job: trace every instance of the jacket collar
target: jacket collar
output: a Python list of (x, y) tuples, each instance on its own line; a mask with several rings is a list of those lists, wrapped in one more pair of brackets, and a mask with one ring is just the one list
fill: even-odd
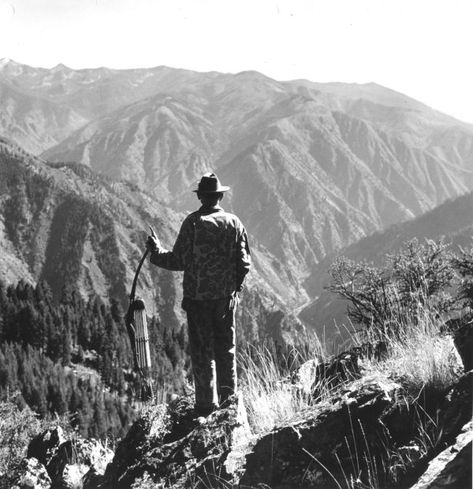
[(206, 214), (204, 215), (215, 213), (221, 211), (223, 211), (223, 208), (219, 205), (218, 204), (216, 205), (211, 207), (207, 207), (201, 206), (198, 211), (201, 214)]

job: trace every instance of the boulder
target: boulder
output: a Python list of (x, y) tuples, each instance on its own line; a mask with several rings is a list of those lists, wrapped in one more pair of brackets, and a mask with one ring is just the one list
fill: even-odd
[(194, 416), (192, 399), (188, 398), (180, 398), (167, 406), (153, 406), (132, 426), (128, 434), (118, 445), (114, 459), (107, 469), (101, 489), (122, 489), (129, 488), (140, 481), (152, 481), (153, 487), (196, 488), (212, 487), (216, 480), (230, 480), (232, 476), (225, 467), (225, 462), (237, 435), (242, 436), (237, 430), (243, 427), (243, 422), (239, 417), (238, 402), (233, 403), (230, 407), (216, 411), (205, 418)]
[(469, 321), (462, 324), (459, 328), (455, 330), (453, 334), (454, 342), (456, 348), (462, 360), (465, 372), (467, 372), (473, 369), (473, 320), (471, 317)]
[(98, 478), (104, 475), (106, 467), (113, 457), (113, 452), (101, 443), (95, 440), (86, 440), (75, 436), (71, 439), (67, 440), (61, 428), (56, 427), (45, 431), (34, 438), (29, 444), (27, 453), (29, 457), (35, 456), (45, 467), (49, 478), (52, 489), (71, 489), (82, 488), (84, 484), (84, 478), (87, 482), (86, 475), (93, 469), (92, 473), (88, 476), (90, 486), (92, 480), (96, 483)]
[(81, 478), (93, 466), (98, 473), (104, 473), (107, 465), (113, 459), (113, 452), (98, 441), (92, 439), (88, 440), (76, 438), (64, 442), (58, 448), (55, 454), (51, 459), (47, 466), (48, 472), (54, 481), (63, 476), (66, 467), (77, 466), (73, 469), (68, 467), (67, 472), (72, 475), (81, 473)]
[(361, 374), (361, 361), (366, 358), (374, 358), (379, 360), (385, 356), (387, 352), (387, 348), (385, 342), (379, 341), (374, 344), (370, 343), (365, 343), (359, 346), (354, 347), (337, 355), (326, 362), (322, 362), (317, 359), (312, 359), (302, 364), (293, 376), (292, 381), (295, 387), (299, 389), (305, 395), (313, 395), (317, 396), (319, 392), (319, 388), (333, 387), (345, 381), (354, 380), (360, 378)]
[(472, 466), (471, 464), (472, 458), (473, 424), (470, 420), (463, 428), (453, 444), (438, 455), (430, 462), (426, 471), (420, 478), (410, 489), (471, 489), (472, 485)]
[(82, 488), (83, 484), (83, 479), (92, 467), (97, 475), (103, 475), (108, 464), (113, 458), (113, 452), (98, 441), (94, 440), (87, 440), (80, 438), (75, 438), (61, 444), (47, 466), (48, 473), (53, 481), (53, 488), (64, 489), (71, 489)]
[(91, 467), (87, 473), (83, 476), (82, 481), (82, 489), (98, 489), (101, 485), (103, 481), (104, 477), (104, 473), (99, 471), (95, 467)]
[(45, 431), (36, 436), (29, 444), (27, 451), (27, 458), (35, 458), (42, 464), (46, 466), (48, 465), (50, 461), (57, 452), (60, 445), (66, 441), (63, 430), (60, 426), (55, 427)]
[(397, 383), (375, 378), (364, 378), (351, 383), (334, 403), (315, 406), (312, 412), (304, 414), (301, 420), (276, 429), (256, 442), (251, 452), (246, 455), (245, 469), (240, 481), (242, 487), (262, 487), (269, 486), (273, 489), (293, 487), (301, 488), (326, 487), (338, 487), (334, 480), (345, 482), (342, 467), (352, 466), (352, 454), (364, 452), (368, 446), (374, 455), (380, 449), (385, 429), (380, 419), (396, 402), (400, 387)]
[(77, 463), (72, 464), (66, 464), (62, 469), (60, 474), (53, 479), (52, 489), (82, 489), (83, 485), (83, 477), (88, 471), (90, 467)]
[(32, 457), (30, 458), (26, 458), (22, 460), (12, 479), (12, 484), (9, 489), (51, 489), (51, 480), (44, 465), (37, 460), (39, 459)]
[(442, 423), (441, 429), (442, 435), (439, 445), (442, 449), (446, 446), (451, 445), (464, 425), (470, 421), (472, 416), (473, 386), (473, 371), (470, 371), (461, 376), (455, 386), (450, 389), (441, 405), (440, 412)]

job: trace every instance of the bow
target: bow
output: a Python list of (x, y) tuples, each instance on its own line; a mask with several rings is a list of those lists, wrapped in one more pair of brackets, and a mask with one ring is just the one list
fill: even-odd
[(136, 330), (134, 326), (134, 313), (135, 297), (137, 281), (140, 271), (149, 251), (150, 250), (146, 249), (138, 265), (134, 278), (132, 285), (131, 291), (129, 297), (129, 306), (126, 315), (126, 324), (131, 343), (134, 360), (134, 365), (135, 369), (139, 372), (142, 377), (144, 376), (143, 372), (139, 366), (139, 362), (136, 347)]
[[(142, 399), (145, 400), (152, 397), (152, 391), (150, 375), (151, 363), (151, 357), (150, 353), (146, 314), (144, 302), (140, 299), (135, 297), (137, 282), (140, 271), (149, 251), (147, 247), (139, 263), (134, 278), (129, 298), (129, 306), (126, 315), (126, 325), (129, 336), (133, 354), (134, 368), (140, 375), (142, 382)], [(156, 237), (154, 230), (150, 227), (153, 237)]]

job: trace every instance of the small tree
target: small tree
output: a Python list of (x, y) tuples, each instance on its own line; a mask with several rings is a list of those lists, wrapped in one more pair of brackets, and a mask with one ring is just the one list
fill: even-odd
[(452, 284), (455, 277), (455, 271), (452, 265), (453, 255), (447, 250), (447, 246), (443, 241), (437, 242), (427, 239), (425, 244), (421, 244), (415, 239), (406, 243), (398, 254), (387, 257), (389, 264), (392, 269), (392, 279), (399, 293), (399, 299), (402, 304), (402, 310), (412, 317), (416, 317), (419, 311), (426, 308), (433, 309), (440, 314), (450, 311), (455, 301), (448, 291)]
[(335, 261), (330, 270), (332, 283), (326, 288), (349, 301), (348, 310), (348, 317), (356, 323), (367, 328), (375, 327), (380, 330), (384, 330), (385, 326), (391, 323), (393, 319), (395, 292), (392, 287), (390, 277), (386, 270), (377, 267), (371, 266), (366, 262), (355, 262), (344, 257), (341, 257)]

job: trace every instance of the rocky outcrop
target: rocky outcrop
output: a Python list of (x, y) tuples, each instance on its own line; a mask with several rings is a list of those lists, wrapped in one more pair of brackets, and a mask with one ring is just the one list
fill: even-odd
[[(269, 432), (255, 435), (251, 432), (241, 398), (229, 407), (218, 410), (207, 417), (198, 417), (194, 414), (192, 397), (178, 397), (166, 405), (148, 405), (118, 445), (114, 454), (99, 443), (75, 438), (68, 439), (60, 429), (56, 428), (40, 434), (30, 444), (27, 457), (13, 479), (18, 489), (37, 487), (43, 489), (129, 489), (133, 487), (170, 487), (177, 489), (220, 487), (258, 487), (311, 489), (315, 488), (334, 489), (346, 483), (357, 489), (376, 483), (379, 488), (406, 487), (416, 484), (415, 489), (466, 488), (472, 475), (467, 462), (471, 456), (472, 426), (471, 422), (473, 370), (464, 374), (446, 394), (413, 396), (401, 385), (380, 374), (368, 376), (353, 360), (364, 352), (355, 350), (350, 354), (336, 356), (332, 367), (327, 363), (325, 371), (341, 372), (345, 377), (335, 377), (339, 382), (332, 385), (332, 394)], [(308, 364), (307, 378), (315, 374), (320, 364)], [(419, 411), (425, 414), (423, 422), (419, 422)], [(311, 387), (306, 395), (317, 394)], [(421, 442), (423, 429), (428, 435)], [(436, 441), (430, 445), (428, 439)]]
[(113, 461), (107, 469), (101, 489), (126, 489), (139, 480), (152, 480), (156, 487), (164, 487), (183, 488), (212, 487), (212, 481), (230, 480), (232, 476), (225, 466), (225, 462), (232, 448), (241, 436), (241, 430), (245, 430), (245, 418), (242, 414), (240, 401), (228, 408), (219, 410), (211, 414), (206, 418), (194, 416), (191, 398), (180, 398), (168, 406), (154, 406), (137, 422), (132, 426), (127, 436), (118, 446)]
[(473, 424), (470, 420), (463, 428), (453, 444), (443, 451), (429, 463), (428, 468), (418, 481), (411, 489), (470, 489), (472, 486), (472, 465), (471, 467), (472, 455)]
[(258, 440), (246, 458), (245, 469), (240, 481), (243, 487), (257, 487), (267, 485), (273, 489), (290, 487), (311, 488), (318, 484), (322, 487), (335, 487), (334, 479), (343, 480), (342, 466), (349, 465), (350, 453), (357, 453), (363, 451), (362, 444), (367, 444), (374, 454), (380, 447), (384, 427), (382, 421), (394, 405), (401, 388), (398, 384), (375, 379), (363, 379), (355, 382), (334, 402), (329, 405), (318, 406), (310, 413), (301, 413), (301, 420), (279, 428)]
[[(417, 483), (428, 484), (433, 483), (436, 477), (443, 471), (445, 466), (455, 459), (455, 446), (459, 440), (459, 436), (463, 441), (462, 434), (469, 425), (471, 430), (473, 393), (473, 370), (460, 377), (456, 383), (435, 403), (425, 400), (423, 409), (429, 410), (435, 418), (435, 422), (430, 418), (425, 425), (433, 424), (434, 444), (428, 443), (423, 454), (419, 453), (407, 467), (403, 477), (404, 487), (409, 487)], [(453, 477), (442, 477), (442, 482), (452, 489), (457, 489), (456, 485), (448, 486), (448, 479), (457, 480)], [(463, 454), (452, 466), (461, 465), (460, 461), (465, 460)], [(413, 440), (413, 444), (418, 446), (418, 441)], [(437, 462), (429, 463), (438, 457)], [(466, 473), (464, 467), (460, 472)], [(471, 450), (467, 446), (465, 450)], [(470, 478), (471, 476), (471, 464), (470, 466)], [(434, 485), (431, 489), (438, 487)]]
[[(325, 365), (325, 372), (332, 372), (336, 392), (331, 399), (316, 404), (300, 414), (293, 420), (257, 437), (251, 434), (240, 411), (222, 409), (205, 418), (195, 418), (190, 398), (179, 398), (168, 406), (151, 406), (133, 426), (118, 446), (113, 461), (108, 467), (100, 485), (101, 489), (124, 489), (140, 483), (161, 487), (188, 488), (236, 485), (240, 487), (270, 487), (274, 489), (323, 487), (335, 488), (349, 479), (357, 488), (373, 482), (373, 472), (377, 473), (379, 487), (391, 488), (395, 479), (403, 488), (413, 484), (427, 468), (427, 464), (443, 450), (448, 450), (454, 445), (463, 426), (471, 420), (471, 384), (473, 372), (463, 375), (445, 396), (439, 393), (424, 399), (413, 400), (401, 385), (384, 377), (366, 377), (357, 361), (365, 354), (383, 354), (382, 348), (368, 351), (360, 348), (336, 357), (333, 363)], [(419, 410), (425, 413), (427, 423), (432, 419), (428, 411), (438, 417), (435, 431), (439, 436), (434, 447), (423, 446), (419, 439), (422, 429), (431, 429), (418, 422)], [(314, 375), (321, 364), (312, 362), (300, 373), (299, 382)], [(390, 470), (396, 473), (394, 479), (385, 472), (386, 462), (401, 466)], [(311, 384), (305, 395), (317, 395)], [(456, 463), (465, 458), (463, 453)]]
[(45, 489), (77, 489), (81, 488), (96, 489), (104, 474), (108, 463), (112, 460), (113, 452), (101, 443), (94, 440), (85, 440), (75, 436), (69, 439), (65, 435), (61, 427), (56, 427), (47, 430), (35, 437), (29, 444), (26, 457), (21, 463), (15, 474), (13, 481), (20, 489), (26, 488)]
[(108, 463), (112, 460), (113, 452), (95, 440), (85, 440), (80, 438), (76, 438), (62, 443), (58, 448), (57, 452), (46, 467), (55, 487), (63, 489), (74, 489), (83, 485), (86, 480), (90, 486), (93, 476), (99, 476), (104, 474)]
[(64, 444), (67, 441), (65, 437), (63, 429), (59, 426), (52, 428), (45, 431), (36, 436), (30, 443), (28, 447), (27, 454), (27, 458), (35, 458), (42, 464), (46, 466), (50, 463), (52, 459), (56, 456), (60, 446)]

